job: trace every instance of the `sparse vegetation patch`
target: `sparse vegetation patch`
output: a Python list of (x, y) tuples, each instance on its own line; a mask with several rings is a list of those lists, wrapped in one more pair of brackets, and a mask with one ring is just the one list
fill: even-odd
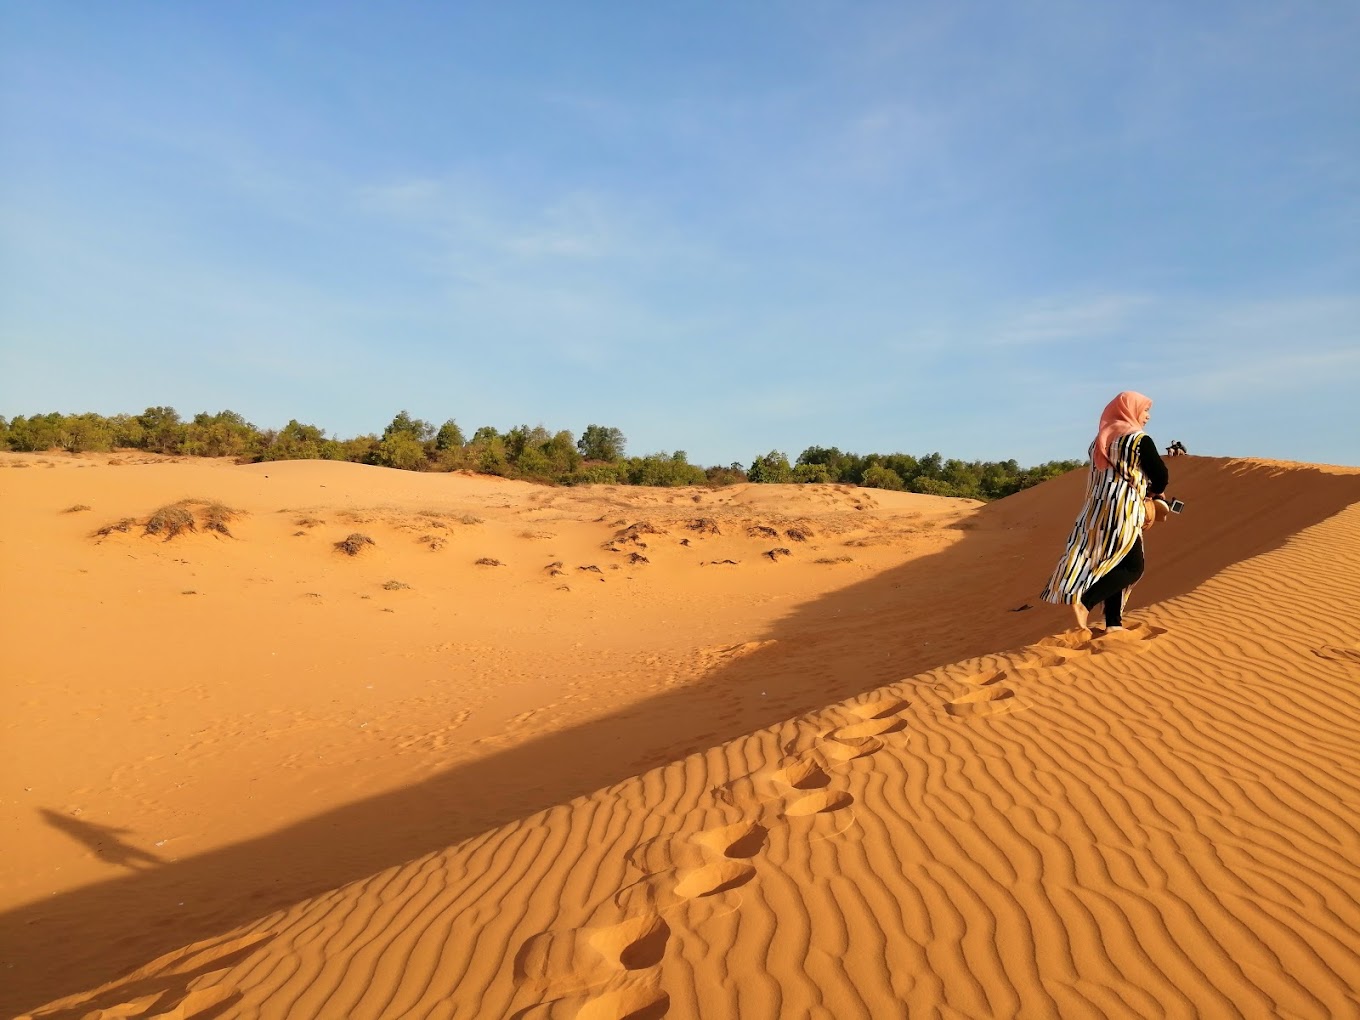
[(149, 535), (163, 535), (166, 540), (172, 539), (183, 532), (196, 530), (194, 516), (183, 503), (174, 503), (158, 509), (148, 519), (144, 526), (145, 533)]
[(335, 543), (336, 550), (350, 556), (357, 556), (365, 547), (377, 545), (370, 537), (361, 533), (352, 533), (344, 539)]
[(75, 504), (62, 511), (64, 513), (74, 513), (86, 511), (89, 511), (93, 508), (88, 505), (84, 504)]

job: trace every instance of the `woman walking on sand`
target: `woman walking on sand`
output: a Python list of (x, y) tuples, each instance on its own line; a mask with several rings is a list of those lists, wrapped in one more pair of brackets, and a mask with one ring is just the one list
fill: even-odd
[(1144, 499), (1164, 493), (1170, 475), (1154, 441), (1143, 431), (1150, 416), (1152, 400), (1136, 391), (1123, 391), (1110, 401), (1101, 415), (1098, 432), (1089, 450), (1091, 465), (1085, 502), (1057, 566), (1041, 596), (1046, 602), (1072, 604), (1078, 628), (1087, 629), (1089, 611), (1103, 602), (1105, 630), (1122, 630), (1122, 613), (1131, 589), (1145, 571), (1141, 533), (1148, 519)]

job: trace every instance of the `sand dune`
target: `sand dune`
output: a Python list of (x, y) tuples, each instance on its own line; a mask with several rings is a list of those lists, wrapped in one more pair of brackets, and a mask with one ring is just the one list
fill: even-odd
[[(13, 459), (34, 467), (0, 473), (0, 556), (21, 589), (5, 624), (5, 823), (3, 1007), (42, 1016), (400, 1017), (1360, 1016), (1360, 470), (1197, 458), (1173, 461), (1173, 490), (1189, 509), (1148, 533), (1149, 572), (1131, 603), (1129, 634), (1091, 637), (1036, 599), (1082, 496), (1075, 474), (991, 505), (826, 486), (693, 491), (553, 490), (482, 478), (412, 475), (338, 464), (229, 465)], [(196, 496), (239, 511), (225, 535), (197, 529), (168, 541), (140, 532), (158, 506)], [(374, 539), (352, 558), (333, 546), (356, 531)], [(138, 523), (95, 540), (94, 530), (128, 517)]]

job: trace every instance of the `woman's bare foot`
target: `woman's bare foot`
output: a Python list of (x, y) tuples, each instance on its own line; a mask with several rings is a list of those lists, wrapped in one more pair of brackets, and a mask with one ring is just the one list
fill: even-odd
[(1088, 623), (1089, 611), (1079, 599), (1072, 603), (1075, 618), (1078, 629), (1088, 629)]

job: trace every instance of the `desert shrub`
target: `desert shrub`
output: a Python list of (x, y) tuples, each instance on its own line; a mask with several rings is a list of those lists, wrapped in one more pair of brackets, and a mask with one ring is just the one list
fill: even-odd
[(376, 544), (370, 537), (360, 533), (352, 533), (344, 539), (335, 543), (334, 548), (338, 551), (350, 556), (356, 556), (367, 546), (372, 546)]
[(175, 503), (160, 508), (151, 515), (144, 526), (145, 533), (149, 535), (163, 535), (167, 541), (185, 531), (196, 531), (196, 523), (193, 515), (184, 503)]
[(97, 530), (94, 534), (98, 537), (107, 537), (112, 534), (117, 533), (126, 533), (138, 524), (134, 518), (124, 518)]
[(239, 512), (230, 508), (219, 502), (206, 502), (199, 512), (200, 521), (206, 530), (229, 536), (232, 534), (226, 525), (238, 516)]
[(504, 564), (500, 561), (496, 559), (488, 557), (483, 557), (475, 560), (475, 565), (486, 566), (503, 566)]
[(395, 590), (401, 590), (408, 589), (412, 586), (403, 582), (396, 580), (389, 580), (383, 584), (383, 588), (390, 591)]
[(83, 504), (75, 504), (62, 511), (64, 513), (73, 513), (85, 511), (89, 511), (92, 509), (89, 505)]

